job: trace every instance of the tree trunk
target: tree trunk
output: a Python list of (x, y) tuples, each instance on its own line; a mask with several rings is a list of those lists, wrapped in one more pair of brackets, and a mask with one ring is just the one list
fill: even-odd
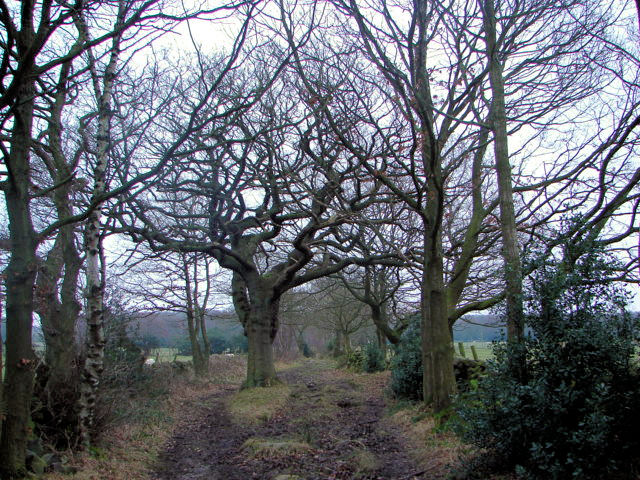
[(338, 329), (336, 329), (335, 346), (334, 345), (333, 355), (334, 357), (338, 357), (345, 353), (343, 349), (343, 345), (344, 341), (342, 337), (342, 332)]
[(509, 158), (503, 72), (496, 39), (496, 33), (495, 14), (493, 0), (485, 0), (483, 16), (492, 93), (491, 115), (494, 138), (494, 147), (498, 187), (505, 270), (507, 314), (507, 335), (509, 340), (519, 342), (523, 341), (524, 333), (524, 319), (522, 295), (522, 270), (518, 242), (512, 184), (511, 169)]
[(272, 385), (279, 382), (276, 375), (273, 351), (273, 343), (275, 336), (272, 323), (274, 312), (277, 316), (277, 307), (272, 306), (270, 299), (264, 299), (251, 305), (251, 310), (247, 329), (248, 343), (248, 358), (247, 375), (245, 387), (264, 387)]
[(372, 320), (377, 329), (379, 339), (381, 334), (393, 344), (396, 345), (400, 342), (400, 336), (397, 331), (389, 327), (387, 315), (385, 309), (386, 305), (369, 304), (372, 316)]
[[(188, 260), (183, 256), (183, 273), (185, 282), (186, 304), (186, 312), (188, 331), (190, 341), (192, 349), (192, 360), (196, 376), (201, 377), (206, 377), (208, 372), (210, 345), (206, 336), (206, 328), (204, 324), (204, 313), (200, 311), (198, 304), (198, 278), (195, 266), (194, 267), (193, 283), (191, 277)], [(201, 334), (204, 343), (201, 345), (198, 339)], [(202, 347), (204, 345), (204, 352)]]
[(6, 397), (6, 417), (2, 427), (2, 437), (0, 443), (0, 478), (10, 478), (24, 474), (27, 441), (31, 431), (29, 424), (34, 372), (36, 358), (32, 348), (32, 318), (34, 303), (33, 293), (37, 269), (36, 246), (36, 235), (33, 228), (29, 202), (30, 168), (29, 160), (33, 117), (35, 84), (30, 75), (26, 75), (29, 80), (25, 82), (15, 104), (10, 154), (6, 160), (9, 177), (4, 190), (9, 222), (11, 251), (9, 263), (5, 271), (6, 287), (7, 338), (5, 391), (12, 393)]
[(3, 344), (2, 325), (3, 321), (2, 308), (3, 297), (0, 291), (0, 435), (2, 431), (3, 420), (5, 413), (6, 409), (3, 400), (4, 375), (3, 350)]
[(247, 388), (269, 386), (279, 382), (275, 370), (273, 345), (278, 329), (279, 299), (275, 298), (272, 286), (255, 272), (245, 272), (247, 278), (243, 278), (238, 272), (234, 272), (232, 279), (232, 295), (236, 312), (243, 325), (245, 334), (248, 339), (247, 377), (243, 386)]
[(442, 237), (442, 221), (444, 210), (444, 188), (439, 140), (435, 135), (433, 114), (434, 108), (427, 66), (427, 50), (431, 15), (427, 12), (431, 3), (426, 0), (416, 2), (418, 37), (414, 50), (415, 58), (412, 71), (415, 100), (415, 111), (420, 119), (419, 143), (422, 166), (426, 182), (426, 191), (421, 193), (423, 206), (420, 212), (424, 227), (424, 265), (421, 289), (422, 317), (421, 331), (422, 337), (423, 383), (424, 402), (431, 405), (436, 413), (447, 409), (451, 403), (451, 396), (455, 393), (456, 385), (453, 370), (453, 346), (449, 331), (447, 301), (444, 283)]
[(385, 358), (386, 358), (387, 350), (387, 338), (384, 333), (378, 328), (376, 328), (377, 341), (378, 345), (378, 346), (384, 357)]
[(86, 449), (90, 444), (90, 437), (93, 426), (93, 418), (96, 400), (97, 389), (100, 381), (100, 377), (104, 367), (104, 350), (105, 344), (104, 327), (103, 286), (102, 281), (100, 259), (100, 210), (95, 210), (90, 217), (86, 232), (87, 268), (87, 307), (88, 311), (87, 326), (87, 345), (86, 358), (80, 388), (79, 410), (80, 430), (82, 444)]
[[(36, 309), (41, 321), (45, 344), (45, 362), (48, 368), (47, 390), (56, 391), (62, 384), (68, 390), (71, 385), (75, 369), (76, 355), (75, 330), (81, 307), (76, 297), (77, 283), (81, 265), (81, 261), (74, 244), (73, 231), (73, 226), (64, 226), (58, 233), (55, 246), (49, 253), (45, 262), (39, 270), (36, 286), (37, 302)], [(61, 274), (63, 278), (61, 291), (57, 290)], [(61, 273), (64, 266), (64, 274)]]
[(211, 350), (211, 344), (207, 335), (205, 314), (199, 307), (199, 311), (197, 315), (197, 322), (198, 330), (201, 336), (202, 340), (203, 349), (202, 350), (203, 376), (207, 376), (209, 373), (209, 361)]
[(342, 333), (343, 346), (343, 350), (345, 354), (348, 354), (352, 352), (352, 347), (351, 342), (350, 335), (348, 332), (344, 331)]
[[(80, 389), (80, 432), (82, 444), (87, 448), (90, 444), (90, 434), (92, 429), (97, 390), (104, 365), (104, 290), (100, 252), (102, 247), (101, 204), (96, 199), (100, 198), (106, 190), (106, 169), (109, 155), (110, 139), (111, 100), (119, 55), (121, 34), (113, 38), (109, 61), (104, 72), (101, 90), (95, 59), (89, 50), (90, 66), (96, 96), (98, 96), (98, 122), (96, 140), (96, 165), (94, 171), (94, 184), (91, 201), (96, 205), (86, 223), (85, 236), (88, 323), (88, 328), (86, 357)], [(119, 19), (123, 14), (124, 3), (119, 2)]]
[(199, 340), (198, 342), (199, 331), (198, 324), (193, 311), (187, 310), (187, 321), (189, 337), (192, 349), (192, 356), (195, 374), (199, 377), (206, 377), (208, 374), (208, 353), (203, 352)]
[(451, 398), (456, 390), (456, 385), (453, 370), (453, 347), (448, 320), (446, 295), (443, 277), (443, 265), (441, 253), (441, 245), (433, 241), (428, 228), (425, 237), (425, 266), (421, 292), (422, 308), (422, 329), (423, 393), (425, 403), (433, 406), (434, 412), (440, 412), (448, 408), (451, 404)]

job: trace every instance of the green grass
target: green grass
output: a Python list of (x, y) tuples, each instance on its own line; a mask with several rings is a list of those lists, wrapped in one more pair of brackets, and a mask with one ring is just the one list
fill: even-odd
[(232, 418), (236, 423), (253, 425), (263, 423), (273, 417), (279, 410), (283, 408), (288, 399), (291, 394), (291, 388), (284, 384), (277, 384), (270, 387), (263, 387), (249, 388), (241, 390), (229, 398), (227, 402), (228, 409)]
[[(473, 359), (472, 351), (470, 346), (474, 346), (478, 355), (479, 361), (485, 361), (493, 358), (492, 346), (492, 342), (485, 342), (476, 341), (472, 342), (462, 342), (464, 348), (465, 354), (465, 358)], [(455, 357), (461, 357), (459, 350), (459, 341), (454, 343)]]
[(175, 360), (182, 362), (188, 362), (192, 360), (192, 356), (182, 355), (178, 355), (178, 349), (174, 348), (157, 348), (151, 350), (149, 356), (157, 361), (161, 363), (166, 362), (171, 362)]

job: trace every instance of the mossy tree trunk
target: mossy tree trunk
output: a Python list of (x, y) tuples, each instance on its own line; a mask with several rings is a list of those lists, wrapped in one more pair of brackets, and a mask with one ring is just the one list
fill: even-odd
[(443, 275), (442, 256), (438, 254), (442, 247), (438, 237), (433, 238), (434, 233), (427, 224), (425, 228), (425, 270), (421, 287), (421, 319), (423, 374), (423, 394), (425, 403), (432, 405), (435, 412), (443, 411), (451, 405), (452, 395), (457, 391), (453, 369), (453, 347), (447, 313), (447, 306)]
[[(12, 393), (6, 396), (6, 417), (3, 423), (0, 445), (0, 473), (2, 478), (12, 478), (24, 474), (27, 441), (30, 433), (30, 413), (34, 371), (36, 359), (32, 346), (32, 316), (34, 308), (34, 290), (37, 267), (36, 249), (37, 243), (30, 210), (30, 152), (34, 105), (35, 79), (27, 68), (25, 79), (16, 100), (9, 154), (6, 159), (8, 180), (3, 187), (8, 216), (11, 253), (5, 273), (7, 325), (6, 340), (6, 371), (4, 391)], [(34, 34), (32, 26), (23, 25), (22, 40), (18, 43), (27, 50)]]
[(500, 222), (503, 244), (503, 256), (505, 268), (506, 297), (507, 311), (507, 336), (510, 341), (521, 342), (524, 336), (524, 317), (522, 293), (522, 269), (518, 242), (512, 183), (511, 167), (509, 158), (503, 70), (497, 38), (494, 0), (484, 0), (483, 9), (483, 21), (492, 95), (491, 110), (491, 124), (494, 137), (494, 145), (495, 167), (497, 174), (500, 211)]
[(334, 357), (338, 357), (344, 354), (344, 350), (343, 346), (344, 342), (342, 332), (338, 329), (336, 329), (335, 334), (335, 343), (333, 351), (333, 355)]
[[(82, 263), (77, 247), (73, 224), (66, 224), (58, 230), (54, 245), (41, 265), (38, 274), (36, 288), (36, 309), (41, 321), (46, 347), (45, 361), (48, 367), (47, 390), (50, 392), (76, 390), (78, 385), (73, 385), (77, 352), (75, 338), (76, 326), (81, 307), (77, 297), (78, 281)], [(37, 148), (38, 154), (48, 167), (52, 182), (58, 186), (51, 194), (58, 220), (72, 217), (73, 213), (72, 199), (74, 159), (68, 160), (63, 145), (62, 135), (63, 129), (62, 118), (63, 110), (67, 102), (69, 77), (71, 69), (71, 62), (66, 62), (61, 66), (54, 100), (49, 111), (47, 137), (49, 143), (47, 152)]]
[(270, 301), (266, 300), (257, 306), (253, 306), (250, 316), (250, 321), (247, 329), (248, 345), (248, 358), (247, 375), (245, 387), (268, 386), (278, 382), (275, 369), (273, 349), (273, 343), (274, 337), (272, 323), (273, 307), (269, 306)]
[(278, 383), (275, 367), (273, 345), (278, 329), (279, 298), (274, 291), (272, 283), (256, 274), (247, 274), (247, 279), (242, 278), (240, 274), (233, 272), (232, 289), (235, 309), (243, 325), (245, 334), (248, 339), (248, 354), (247, 375), (244, 386), (249, 387), (268, 386)]
[(414, 48), (415, 62), (412, 73), (416, 103), (415, 110), (420, 122), (420, 142), (421, 168), (426, 178), (426, 194), (422, 200), (423, 206), (420, 213), (424, 227), (423, 246), (423, 275), (421, 288), (423, 383), (423, 393), (425, 403), (432, 405), (435, 412), (443, 411), (451, 405), (452, 395), (457, 391), (453, 369), (453, 347), (448, 320), (447, 298), (444, 281), (443, 249), (442, 244), (442, 224), (444, 212), (444, 183), (439, 143), (434, 129), (433, 106), (429, 75), (427, 71), (427, 58), (428, 30), (431, 17), (428, 12), (429, 2), (422, 0), (417, 3), (417, 41)]
[[(81, 307), (76, 297), (78, 279), (81, 266), (81, 260), (74, 245), (73, 226), (65, 226), (59, 231), (55, 246), (49, 253), (46, 260), (39, 270), (36, 286), (36, 310), (40, 318), (45, 342), (45, 362), (48, 368), (47, 390), (54, 392), (63, 386), (68, 390), (73, 380), (77, 355), (75, 337), (76, 326)], [(60, 290), (57, 286), (62, 276), (62, 284)]]

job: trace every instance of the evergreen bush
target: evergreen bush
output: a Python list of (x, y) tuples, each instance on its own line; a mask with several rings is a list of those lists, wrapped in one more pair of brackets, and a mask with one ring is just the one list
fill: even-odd
[(310, 347), (307, 342), (303, 341), (302, 344), (302, 353), (303, 357), (308, 358), (314, 357), (314, 353)]
[[(640, 417), (640, 381), (633, 365), (634, 329), (628, 316), (623, 314), (624, 295), (606, 279), (611, 263), (594, 250), (568, 257), (578, 260), (555, 265), (547, 261), (540, 266), (532, 281), (528, 321), (532, 333), (523, 344), (499, 343), (494, 345), (495, 360), (489, 363), (488, 374), (479, 384), (477, 389), (465, 394), (458, 409), (460, 419), (459, 430), (465, 440), (493, 453), (502, 467), (514, 469), (522, 477), (536, 479), (570, 479), (636, 478), (632, 460), (638, 456)], [(519, 378), (510, 358), (526, 358), (525, 378)]]
[(363, 371), (369, 373), (379, 372), (385, 370), (385, 359), (384, 354), (376, 343), (369, 343), (364, 347), (364, 352)]
[(365, 359), (365, 355), (363, 349), (360, 347), (358, 347), (353, 349), (346, 353), (346, 366), (354, 371), (358, 372), (362, 372), (364, 367)]
[(415, 315), (415, 318), (407, 329), (402, 334), (400, 343), (394, 347), (395, 353), (391, 360), (391, 389), (397, 397), (415, 400), (421, 400), (423, 396), (423, 369), (422, 364), (421, 339), (419, 317)]

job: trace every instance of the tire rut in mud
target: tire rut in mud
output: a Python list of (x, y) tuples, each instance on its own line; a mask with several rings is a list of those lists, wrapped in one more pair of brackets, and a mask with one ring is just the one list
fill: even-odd
[[(340, 480), (355, 479), (368, 480), (387, 479), (391, 480), (412, 479), (416, 469), (407, 455), (401, 433), (384, 416), (383, 380), (373, 381), (365, 376), (360, 377), (331, 369), (324, 364), (310, 362), (285, 372), (280, 376), (292, 389), (291, 396), (282, 410), (267, 422), (258, 426), (245, 426), (234, 423), (226, 412), (225, 399), (234, 393), (230, 390), (218, 392), (204, 398), (202, 404), (181, 425), (160, 458), (160, 467), (155, 478), (165, 480), (239, 480), (254, 479), (275, 480), (278, 476), (289, 475), (291, 480)], [(283, 453), (253, 454), (242, 446), (250, 439), (267, 439), (277, 444), (295, 441), (311, 448)]]

